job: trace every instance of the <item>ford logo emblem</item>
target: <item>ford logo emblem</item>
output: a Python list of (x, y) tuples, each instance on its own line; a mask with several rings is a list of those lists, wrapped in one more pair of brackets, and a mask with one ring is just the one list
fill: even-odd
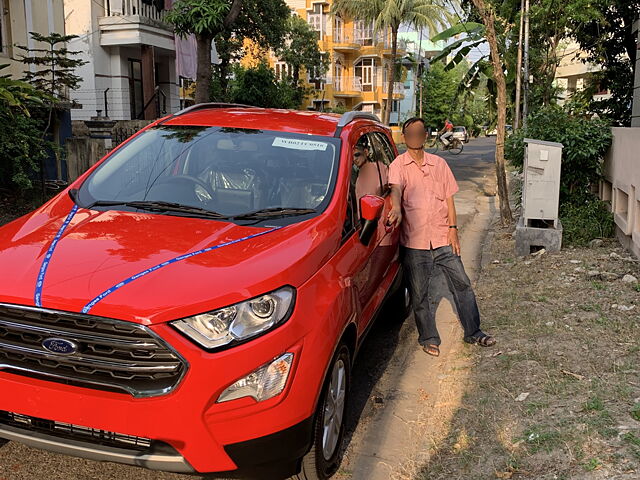
[(60, 338), (48, 338), (42, 341), (42, 346), (48, 351), (55, 354), (62, 355), (70, 355), (76, 353), (78, 350), (78, 346), (75, 342)]

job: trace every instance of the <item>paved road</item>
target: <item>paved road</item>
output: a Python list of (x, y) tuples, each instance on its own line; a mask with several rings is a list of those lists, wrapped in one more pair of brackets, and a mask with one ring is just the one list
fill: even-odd
[[(393, 312), (383, 312), (371, 331), (359, 355), (354, 370), (352, 390), (353, 395), (348, 414), (348, 424), (347, 437), (348, 447), (342, 471), (349, 472), (355, 463), (367, 424), (376, 411), (384, 405), (388, 391), (391, 387), (383, 376), (387, 370), (401, 367), (415, 347), (416, 335), (412, 319), (401, 322), (394, 317)], [(50, 478), (63, 478), (67, 480), (192, 480), (196, 477), (153, 472), (138, 468), (112, 464), (94, 462), (35, 450), (11, 442), (0, 448), (0, 480), (28, 480)], [(466, 145), (463, 153), (457, 156), (443, 154), (458, 180), (460, 191), (456, 198), (456, 203), (459, 214), (459, 224), (463, 226), (473, 216), (476, 196), (492, 190), (494, 171), (493, 167), (494, 139), (473, 139)]]

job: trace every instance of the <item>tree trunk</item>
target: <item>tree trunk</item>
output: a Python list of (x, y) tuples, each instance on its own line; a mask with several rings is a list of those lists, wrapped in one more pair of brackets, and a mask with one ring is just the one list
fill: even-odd
[(212, 37), (198, 35), (196, 36), (197, 46), (197, 66), (196, 79), (195, 102), (196, 104), (209, 102), (209, 90), (212, 76), (211, 65), (211, 47)]
[(502, 61), (500, 56), (494, 21), (495, 19), (494, 12), (486, 5), (485, 0), (472, 0), (474, 5), (479, 11), (486, 29), (486, 38), (489, 45), (497, 93), (497, 131), (495, 161), (501, 220), (503, 224), (508, 224), (512, 222), (512, 214), (509, 203), (508, 186), (507, 188), (505, 165), (504, 150), (506, 115), (506, 83), (504, 74)]
[(393, 102), (393, 90), (395, 78), (395, 65), (397, 53), (397, 42), (398, 28), (394, 26), (391, 30), (392, 41), (391, 60), (388, 70), (388, 84), (387, 99), (383, 116), (383, 122), (385, 125), (389, 125)]

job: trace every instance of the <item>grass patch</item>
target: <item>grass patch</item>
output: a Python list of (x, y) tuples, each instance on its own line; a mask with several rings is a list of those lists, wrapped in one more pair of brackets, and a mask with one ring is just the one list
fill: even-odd
[(602, 411), (606, 408), (605, 407), (604, 403), (601, 398), (597, 397), (592, 397), (585, 403), (584, 407), (584, 411)]
[[(574, 274), (575, 264), (568, 260), (578, 260), (585, 268), (619, 273), (620, 265), (610, 254), (622, 255), (621, 248), (608, 239), (599, 250), (580, 247), (538, 257), (535, 268), (517, 263), (511, 266), (504, 265), (514, 248), (512, 237), (502, 229), (494, 238), (490, 254), (501, 265), (483, 270), (477, 288), (480, 309), (489, 331), (498, 335), (501, 354), (495, 357), (486, 350), (467, 350), (473, 361), (466, 398), (454, 415), (450, 431), (464, 431), (473, 440), (464, 447), (464, 460), (460, 450), (453, 447), (458, 440), (449, 436), (445, 445), (435, 445), (432, 458), (412, 480), (485, 480), (496, 477), (496, 472), (513, 472), (514, 480), (523, 471), (531, 479), (563, 479), (592, 478), (590, 472), (596, 470), (606, 478), (623, 478), (626, 472), (640, 472), (640, 433), (634, 430), (623, 437), (617, 427), (640, 419), (640, 402), (631, 400), (640, 398), (637, 355), (640, 350), (640, 323), (636, 322), (637, 311), (624, 312), (609, 308), (613, 303), (631, 305), (638, 300), (633, 288), (613, 289), (609, 283)], [(628, 272), (640, 278), (640, 264), (624, 265)], [(531, 392), (523, 404), (514, 403), (512, 398), (523, 392)], [(575, 278), (568, 290), (563, 281), (569, 274)]]
[(593, 471), (601, 467), (603, 465), (602, 464), (599, 459), (595, 458), (591, 458), (588, 462), (586, 462), (583, 466), (586, 471)]
[(529, 448), (530, 452), (534, 454), (540, 451), (549, 453), (560, 446), (561, 442), (561, 437), (560, 433), (554, 430), (547, 430), (543, 427), (539, 426), (535, 426), (525, 430), (522, 438)]

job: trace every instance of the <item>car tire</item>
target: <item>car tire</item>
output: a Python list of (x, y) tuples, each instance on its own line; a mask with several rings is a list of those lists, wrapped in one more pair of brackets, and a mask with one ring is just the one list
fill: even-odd
[(310, 450), (302, 459), (301, 472), (292, 478), (296, 480), (324, 480), (330, 478), (338, 469), (343, 455), (344, 421), (349, 393), (351, 362), (351, 355), (346, 345), (342, 344), (338, 349), (333, 358), (325, 380), (322, 393), (315, 416), (313, 432), (313, 443)]
[(390, 316), (399, 322), (403, 322), (411, 313), (412, 308), (411, 305), (411, 300), (408, 286), (404, 279), (403, 280), (399, 288), (388, 298), (386, 306), (388, 313), (387, 315)]

